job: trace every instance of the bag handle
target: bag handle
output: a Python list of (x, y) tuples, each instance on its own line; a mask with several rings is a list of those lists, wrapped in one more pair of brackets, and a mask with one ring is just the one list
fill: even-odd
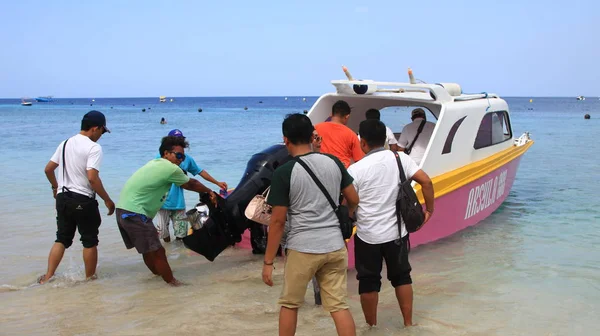
[(266, 188), (264, 192), (263, 190), (262, 196), (266, 199), (268, 196), (270, 192), (270, 186)]
[(426, 121), (424, 120), (423, 120), (420, 125), (417, 131), (417, 133), (411, 144), (405, 149), (405, 153), (408, 154), (410, 154), (415, 143), (422, 131), (425, 125)]
[(326, 197), (331, 206), (335, 212), (338, 208), (335, 204), (332, 198), (328, 192), (320, 181), (315, 175), (305, 162), (298, 157), (293, 158), (304, 168), (314, 181)]

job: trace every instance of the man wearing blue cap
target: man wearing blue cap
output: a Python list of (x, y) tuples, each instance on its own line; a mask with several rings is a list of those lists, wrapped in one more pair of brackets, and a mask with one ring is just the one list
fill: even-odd
[[(103, 155), (101, 146), (97, 142), (104, 133), (110, 132), (106, 126), (105, 116), (100, 111), (89, 111), (82, 119), (80, 133), (62, 142), (58, 147), (45, 168), (45, 173), (53, 191), (53, 195), (56, 200), (57, 222), (56, 240), (49, 254), (47, 272), (37, 280), (41, 284), (50, 280), (53, 276), (62, 259), (65, 250), (72, 245), (76, 230), (80, 232), (83, 249), (83, 256), (85, 267), (86, 279), (94, 279), (97, 263), (97, 251), (99, 228), (101, 221), (96, 194), (103, 200), (110, 216), (115, 210), (115, 205), (104, 188), (99, 175), (99, 169)], [(57, 179), (54, 171), (61, 165)]]
[[(183, 188), (173, 184), (163, 205), (156, 215), (155, 220), (156, 226), (160, 237), (166, 242), (170, 242), (170, 235), (168, 227), (170, 221), (173, 221), (173, 229), (176, 239), (182, 239), (188, 235), (189, 223), (186, 219), (185, 210), (185, 201)], [(198, 166), (194, 159), (188, 153), (183, 161), (179, 166), (186, 174), (189, 172), (194, 176), (199, 174), (202, 178), (216, 185), (221, 189), (227, 189), (227, 184), (224, 182), (220, 182), (215, 179), (205, 170)], [(185, 138), (180, 129), (173, 129), (168, 134), (168, 136)]]

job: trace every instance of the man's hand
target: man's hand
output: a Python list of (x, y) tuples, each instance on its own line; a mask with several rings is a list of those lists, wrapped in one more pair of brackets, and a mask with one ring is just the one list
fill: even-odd
[(221, 189), (227, 190), (228, 188), (228, 186), (226, 182), (217, 182), (216, 185)]
[(54, 199), (56, 199), (57, 191), (57, 189), (52, 189)]
[(432, 212), (427, 211), (426, 210), (425, 215), (424, 221), (422, 225), (424, 225), (428, 222), (432, 215)]
[(263, 281), (266, 285), (270, 286), (273, 286), (272, 273), (273, 273), (274, 265), (263, 265), (262, 276)]
[(109, 216), (113, 214), (115, 210), (115, 206), (114, 202), (110, 199), (106, 201), (105, 200), (105, 205), (108, 210), (107, 216), (108, 214)]

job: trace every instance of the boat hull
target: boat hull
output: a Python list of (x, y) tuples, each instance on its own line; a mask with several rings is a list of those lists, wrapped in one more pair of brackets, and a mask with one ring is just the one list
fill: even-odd
[[(452, 235), (464, 229), (474, 225), (486, 218), (496, 210), (504, 201), (508, 195), (513, 185), (521, 158), (526, 149), (522, 149), (519, 154), (506, 163), (467, 183), (458, 188), (435, 199), (435, 213), (427, 224), (419, 231), (410, 235), (411, 247), (433, 242)], [(349, 268), (354, 268), (354, 237), (348, 241), (349, 261)], [(242, 241), (235, 246), (243, 248), (251, 248), (249, 230), (243, 234)], [(437, 185), (434, 178), (434, 190)], [(417, 192), (423, 202), (419, 190)]]

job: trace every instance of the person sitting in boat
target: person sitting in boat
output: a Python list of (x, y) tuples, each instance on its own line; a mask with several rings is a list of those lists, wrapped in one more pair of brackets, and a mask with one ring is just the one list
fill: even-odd
[[(381, 288), (382, 261), (385, 260), (387, 267), (387, 277), (394, 288), (403, 317), (405, 326), (413, 326), (412, 317), (413, 295), (410, 263), (408, 258), (409, 236), (404, 223), (398, 223), (396, 212), (396, 201), (399, 190), (399, 173), (396, 155), (392, 152), (383, 148), (386, 141), (386, 126), (379, 120), (368, 119), (361, 122), (359, 128), (361, 148), (367, 154), (362, 160), (350, 166), (347, 171), (354, 179), (353, 183), (360, 199), (356, 213), (356, 226), (357, 230), (354, 242), (355, 267), (357, 271), (358, 289), (362, 308), (367, 324), (373, 326), (377, 324), (377, 316), (378, 294)], [(429, 177), (410, 157), (403, 153), (399, 153), (400, 161), (407, 178), (412, 179), (421, 185), (426, 206), (425, 223), (429, 220), (434, 208), (434, 194), (433, 185)]]
[[(170, 242), (169, 223), (171, 220), (173, 223), (173, 229), (176, 239), (182, 239), (188, 235), (189, 227), (189, 223), (186, 218), (184, 193), (183, 188), (173, 183), (165, 201), (161, 208), (156, 215), (155, 222), (160, 238), (166, 242)], [(189, 155), (185, 155), (185, 159), (178, 166), (183, 170), (185, 174), (190, 173), (194, 176), (199, 174), (203, 179), (216, 185), (221, 189), (228, 189), (227, 183), (218, 181), (211, 176), (207, 171), (198, 166), (194, 158)], [(173, 129), (168, 134), (169, 137), (176, 137), (185, 139), (183, 133), (178, 129)], [(161, 156), (157, 154), (157, 159)]]
[(314, 127), (322, 138), (321, 152), (334, 155), (343, 163), (346, 169), (351, 163), (359, 161), (365, 155), (360, 148), (359, 141), (355, 133), (346, 125), (350, 116), (351, 110), (347, 102), (339, 99), (332, 107), (332, 112), (331, 121), (327, 122), (321, 122)]
[(160, 124), (167, 124), (167, 122), (165, 118), (163, 118), (165, 117), (161, 118)]
[(398, 142), (398, 150), (403, 151), (407, 154), (419, 165), (420, 165), (426, 149), (435, 127), (435, 123), (429, 122), (426, 119), (425, 111), (421, 108), (417, 108), (412, 111), (411, 117), (412, 122), (404, 126)]
[[(385, 149), (390, 149), (394, 151), (398, 151), (398, 142), (394, 134), (390, 128), (386, 126), (386, 140), (384, 146)], [(380, 111), (376, 109), (370, 109), (366, 111), (365, 116), (367, 120), (380, 120)], [(358, 136), (360, 142), (360, 133)]]

